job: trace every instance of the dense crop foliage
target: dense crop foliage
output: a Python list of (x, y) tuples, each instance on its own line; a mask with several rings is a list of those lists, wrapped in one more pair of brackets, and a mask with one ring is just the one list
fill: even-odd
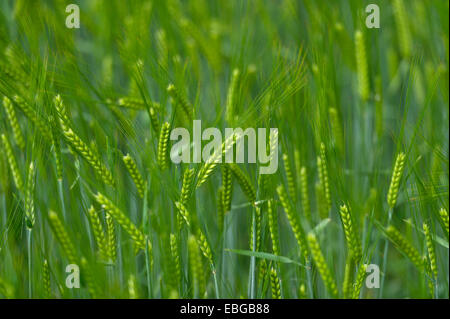
[[(249, 1), (168, 0), (164, 1), (50, 1), (3, 0), (0, 5), (0, 298), (449, 298), (448, 200), (449, 170), (449, 46), (448, 1), (378, 1), (381, 28), (366, 28), (366, 7), (371, 1), (315, 1), (311, 0)], [(193, 120), (201, 120), (202, 128), (278, 128), (278, 132), (267, 136), (267, 155), (278, 160), (276, 174), (258, 174), (262, 163), (217, 163), (223, 152), (234, 148), (239, 137), (223, 139), (222, 149), (214, 150), (207, 161), (175, 164), (171, 159), (171, 129), (184, 127), (193, 134)], [(66, 28), (66, 5), (72, 2), (80, 6), (80, 28)], [(66, 280), (79, 269), (80, 288), (72, 287)]]

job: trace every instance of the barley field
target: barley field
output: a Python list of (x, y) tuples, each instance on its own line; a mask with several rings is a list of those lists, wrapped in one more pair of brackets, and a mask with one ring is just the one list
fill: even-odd
[[(2, 0), (0, 10), (0, 298), (357, 298), (449, 298), (449, 1), (394, 0), (364, 1), (263, 0), (245, 1), (170, 0), (163, 1), (51, 0)], [(261, 174), (266, 163), (249, 161), (254, 151), (247, 149), (244, 163), (222, 161), (224, 154), (249, 137), (224, 138), (220, 148), (206, 150), (207, 160), (176, 163), (171, 155), (176, 140), (170, 139), (174, 128), (184, 128), (193, 138), (187, 145), (188, 151), (201, 146), (195, 142), (194, 121), (199, 119), (203, 128), (216, 128), (223, 134), (225, 128), (260, 129), (267, 134), (260, 152), (277, 163), (275, 174)], [(374, 2), (380, 11), (365, 8)], [(374, 15), (379, 12), (379, 29)]]

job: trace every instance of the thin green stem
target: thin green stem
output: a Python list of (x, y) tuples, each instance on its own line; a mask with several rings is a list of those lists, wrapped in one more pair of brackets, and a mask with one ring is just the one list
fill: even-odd
[[(382, 298), (385, 279), (386, 274), (387, 262), (387, 258), (389, 245), (389, 241), (386, 237), (385, 242), (382, 264), (382, 274), (379, 293), (379, 298)], [(390, 208), (388, 214), (387, 226), (389, 226), (392, 218), (393, 212), (393, 208)]]
[(31, 240), (32, 238), (31, 233), (32, 235), (32, 229), (27, 229), (27, 243), (28, 263), (28, 295), (31, 300), (32, 296), (32, 249), (31, 244), (32, 244)]

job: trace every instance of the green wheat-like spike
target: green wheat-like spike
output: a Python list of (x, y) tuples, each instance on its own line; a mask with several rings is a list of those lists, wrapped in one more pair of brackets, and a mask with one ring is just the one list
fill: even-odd
[(408, 21), (408, 18), (406, 14), (406, 9), (403, 0), (394, 0), (392, 5), (393, 5), (394, 18), (396, 23), (399, 43), (401, 52), (404, 58), (408, 58), (411, 54), (411, 44), (412, 42), (411, 37), (411, 33)]
[(162, 125), (160, 132), (158, 144), (157, 158), (158, 164), (159, 165), (161, 170), (166, 170), (169, 166), (169, 156), (168, 152), (169, 142), (170, 124), (166, 122)]
[(119, 225), (128, 233), (135, 243), (136, 247), (140, 249), (145, 249), (146, 245), (145, 244), (145, 237), (143, 234), (120, 209), (113, 204), (110, 200), (100, 193), (98, 193), (94, 196), (96, 200), (108, 214), (110, 214)]
[(353, 284), (354, 264), (354, 258), (349, 254), (346, 259), (346, 263), (344, 272), (343, 289), (342, 288), (343, 294), (345, 299), (348, 299), (352, 297), (353, 293)]
[(167, 91), (176, 104), (180, 106), (183, 112), (186, 116), (189, 122), (193, 119), (193, 106), (188, 102), (187, 98), (183, 95), (181, 93), (173, 84), (169, 84), (168, 88), (167, 86)]
[(4, 98), (3, 96), (3, 104), (8, 118), (13, 131), (14, 138), (16, 142), (20, 149), (24, 149), (25, 145), (25, 141), (15, 112), (14, 108), (10, 99), (5, 96)]
[(276, 269), (272, 267), (270, 271), (270, 277), (271, 287), (272, 299), (281, 299), (281, 289), (280, 282)]
[(302, 166), (300, 170), (300, 186), (301, 202), (305, 218), (310, 222), (311, 222), (311, 210), (309, 196), (308, 185), (309, 185), (308, 181), (308, 177), (307, 170), (305, 166)]
[(17, 164), (12, 148), (8, 139), (5, 134), (1, 134), (3, 135), (1, 136), (4, 149), (9, 166), (13, 177), (13, 179), (18, 190), (23, 190), (23, 182), (22, 177)]
[(56, 95), (53, 100), (54, 105), (57, 112), (60, 124), (63, 131), (69, 130), (70, 126), (70, 119), (66, 108), (60, 95)]
[(280, 255), (279, 233), (278, 226), (278, 216), (276, 208), (274, 204), (274, 200), (270, 199), (268, 202), (268, 218), (269, 230), (272, 243), (272, 250), (275, 255)]
[(128, 289), (129, 299), (138, 299), (138, 296), (136, 284), (136, 279), (134, 275), (132, 273), (127, 280)]
[(99, 215), (93, 206), (91, 206), (88, 210), (88, 216), (91, 224), (92, 230), (98, 249), (100, 258), (103, 260), (107, 260), (109, 258), (108, 243), (107, 239), (105, 238), (105, 234)]
[(225, 208), (223, 204), (224, 200), (223, 198), (224, 196), (224, 190), (223, 186), (220, 186), (217, 193), (217, 221), (219, 232), (222, 233), (224, 228), (225, 210)]
[(143, 178), (137, 167), (136, 163), (132, 157), (128, 154), (127, 155), (123, 157), (123, 161), (135, 184), (138, 191), (140, 197), (142, 198), (144, 197), (145, 189), (145, 183)]
[(249, 246), (252, 251), (253, 247), (253, 239), (254, 237), (256, 241), (255, 244), (255, 251), (258, 251), (260, 246), (261, 238), (261, 220), (262, 218), (261, 209), (259, 206), (254, 207), (255, 211), (255, 216), (254, 225), (252, 219), (251, 229), (250, 227), (251, 230), (255, 229), (255, 236), (250, 236), (250, 244)]
[(367, 53), (365, 45), (365, 41), (363, 33), (359, 29), (355, 33), (355, 51), (357, 71), (358, 85), (359, 94), (362, 100), (365, 101), (368, 99), (370, 90), (369, 85), (368, 63), (367, 60)]
[(362, 255), (362, 251), (361, 244), (358, 233), (355, 227), (350, 211), (345, 203), (344, 205), (340, 206), (340, 213), (342, 224), (343, 224), (344, 232), (348, 247), (350, 251), (352, 257), (355, 261), (359, 261)]
[(31, 230), (33, 228), (35, 221), (34, 195), (35, 185), (35, 171), (33, 162), (31, 162), (29, 166), (28, 174), (27, 174), (26, 197), (25, 208), (26, 220), (26, 224), (27, 228)]
[(53, 211), (49, 211), (48, 216), (50, 224), (52, 228), (53, 232), (60, 244), (62, 248), (62, 250), (66, 255), (70, 263), (76, 263), (77, 259), (76, 251), (72, 242), (65, 228), (57, 214)]
[(328, 110), (329, 112), (331, 128), (336, 146), (341, 155), (343, 155), (345, 150), (344, 143), (344, 136), (342, 131), (342, 127), (338, 112), (336, 108), (332, 107)]
[(142, 99), (134, 97), (122, 97), (117, 100), (117, 104), (122, 107), (129, 109), (138, 110), (144, 110), (146, 109), (146, 105), (144, 101)]
[(443, 227), (443, 229), (448, 239), (449, 237), (449, 215), (447, 210), (443, 208), (441, 208), (439, 212), (439, 216), (441, 220)]
[(424, 264), (422, 258), (420, 254), (414, 246), (393, 226), (391, 225), (386, 228), (386, 233), (388, 237), (401, 252), (403, 252), (420, 271), (424, 271)]
[(285, 170), (288, 188), (288, 192), (290, 197), (295, 204), (296, 201), (296, 189), (294, 175), (289, 161), (289, 157), (287, 154), (283, 154), (283, 157), (282, 155)]
[(240, 72), (237, 68), (233, 70), (230, 82), (228, 89), (228, 92), (226, 102), (226, 121), (229, 123), (233, 123), (234, 119), (236, 115), (236, 108), (237, 92)]
[(320, 182), (319, 182), (315, 184), (315, 193), (317, 205), (318, 214), (321, 219), (327, 219), (329, 215), (329, 211), (327, 211), (327, 208), (325, 196), (323, 193), (323, 188)]
[(188, 202), (190, 197), (193, 190), (193, 183), (195, 171), (192, 167), (191, 169), (186, 169), (183, 175), (182, 187), (181, 189), (179, 202), (184, 205), (187, 205)]
[(55, 124), (54, 119), (53, 122), (51, 129), (51, 139), (53, 148), (53, 152), (55, 159), (56, 171), (57, 179), (62, 182), (63, 174), (62, 163), (61, 148), (59, 137), (57, 130), (57, 126)]
[(283, 185), (279, 185), (276, 189), (282, 205), (284, 209), (298, 244), (300, 248), (301, 253), (307, 260), (309, 255), (306, 239), (305, 233), (302, 227), (299, 222), (298, 217), (296, 216), (287, 196), (286, 191)]
[(359, 268), (357, 273), (352, 296), (352, 299), (358, 299), (360, 298), (360, 294), (363, 283), (367, 275), (366, 268), (367, 270), (367, 265), (365, 264), (361, 264)]
[(327, 163), (325, 150), (325, 146), (322, 142), (320, 148), (320, 155), (317, 159), (318, 170), (319, 174), (319, 178), (320, 184), (322, 188), (322, 193), (324, 197), (326, 207), (327, 215), (331, 208), (331, 195), (329, 183), (329, 179)]
[(399, 190), (400, 182), (403, 172), (405, 164), (405, 158), (406, 158), (404, 153), (399, 153), (397, 156), (393, 170), (390, 186), (388, 192), (387, 199), (388, 205), (392, 208), (394, 208), (396, 204), (398, 196)]
[(256, 199), (256, 192), (253, 186), (250, 181), (249, 177), (240, 169), (238, 165), (234, 163), (227, 164), (237, 181), (250, 203), (254, 203)]
[(48, 299), (52, 297), (51, 286), (50, 271), (48, 262), (45, 258), (43, 264), (43, 285), (45, 297), (46, 298)]
[(188, 227), (190, 226), (190, 214), (186, 207), (180, 202), (175, 202), (175, 205), (180, 215)]
[(336, 298), (338, 295), (338, 291), (336, 283), (322, 253), (320, 246), (315, 235), (310, 232), (307, 237), (309, 245), (313, 259), (321, 277), (325, 284), (329, 293), (330, 293), (332, 297)]
[(89, 293), (93, 299), (97, 299), (99, 296), (99, 289), (95, 281), (94, 276), (89, 266), (89, 264), (85, 257), (81, 257), (81, 271), (83, 275), (83, 277), (87, 285), (87, 289)]
[(198, 230), (196, 238), (198, 246), (199, 246), (200, 250), (207, 261), (212, 265), (213, 263), (212, 253), (209, 245), (207, 240), (205, 236), (201, 230)]
[(166, 33), (164, 29), (158, 29), (155, 33), (158, 62), (162, 68), (166, 70), (168, 66), (169, 51), (168, 49)]
[(103, 164), (95, 152), (90, 149), (87, 144), (85, 144), (77, 134), (73, 132), (73, 130), (69, 128), (67, 131), (63, 131), (66, 140), (71, 146), (75, 150), (91, 165), (103, 181), (107, 184), (113, 186), (114, 184), (114, 180), (111, 173), (107, 167)]
[(175, 274), (176, 278), (175, 279), (178, 284), (181, 280), (181, 263), (180, 256), (179, 252), (178, 241), (175, 235), (174, 234), (170, 234), (170, 249), (172, 260), (174, 264)]
[(38, 129), (45, 138), (50, 139), (50, 131), (47, 125), (40, 117), (33, 108), (31, 108), (29, 104), (22, 98), (16, 95), (15, 97), (14, 95), (14, 101), (16, 104), (22, 111), (29, 120), (33, 122)]
[(213, 154), (209, 157), (199, 171), (197, 178), (197, 183), (196, 188), (200, 187), (208, 178), (212, 173), (215, 168), (221, 161), (222, 156), (227, 154), (227, 153), (233, 146), (242, 136), (242, 135), (233, 134), (228, 137), (222, 144), (221, 150), (215, 150)]
[(160, 132), (160, 126), (157, 114), (157, 108), (155, 108), (155, 102), (149, 107), (148, 111), (150, 119), (151, 124), (154, 131), (156, 133)]
[(233, 190), (232, 177), (232, 173), (230, 167), (227, 165), (222, 165), (222, 177), (223, 193), (222, 202), (223, 200), (223, 205), (225, 212), (229, 212), (231, 209), (232, 194)]
[(428, 259), (429, 257), (431, 271), (434, 279), (437, 280), (438, 273), (436, 253), (433, 239), (430, 231), (430, 227), (425, 223), (423, 223), (423, 229), (425, 236), (426, 240), (426, 244), (428, 252)]
[(202, 262), (198, 244), (194, 236), (190, 235), (188, 239), (188, 245), (189, 263), (191, 271), (192, 281), (194, 293), (194, 297), (203, 297), (205, 292), (204, 274)]

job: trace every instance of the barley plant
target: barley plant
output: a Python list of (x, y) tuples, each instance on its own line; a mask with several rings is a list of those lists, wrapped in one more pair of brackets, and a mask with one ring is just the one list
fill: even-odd
[[(0, 5), (0, 298), (449, 298), (449, 1), (378, 0), (380, 28), (368, 28), (376, 20), (365, 8), (370, 1), (283, 0), (227, 1), (187, 0), (143, 1), (78, 0), (80, 28), (72, 28), (77, 17), (66, 11), (67, 1), (1, 0)], [(217, 147), (209, 147), (205, 128), (215, 128), (223, 135)], [(67, 285), (67, 266), (80, 269), (79, 287)], [(265, 143), (252, 150), (246, 129), (255, 129), (257, 142), (266, 131)], [(181, 128), (191, 139), (180, 148), (174, 148), (180, 140), (175, 131)], [(276, 164), (274, 174), (262, 174), (272, 161)], [(243, 150), (244, 164), (233, 160)], [(242, 128), (226, 137), (226, 128)], [(194, 131), (197, 120), (201, 120), (201, 132)]]

